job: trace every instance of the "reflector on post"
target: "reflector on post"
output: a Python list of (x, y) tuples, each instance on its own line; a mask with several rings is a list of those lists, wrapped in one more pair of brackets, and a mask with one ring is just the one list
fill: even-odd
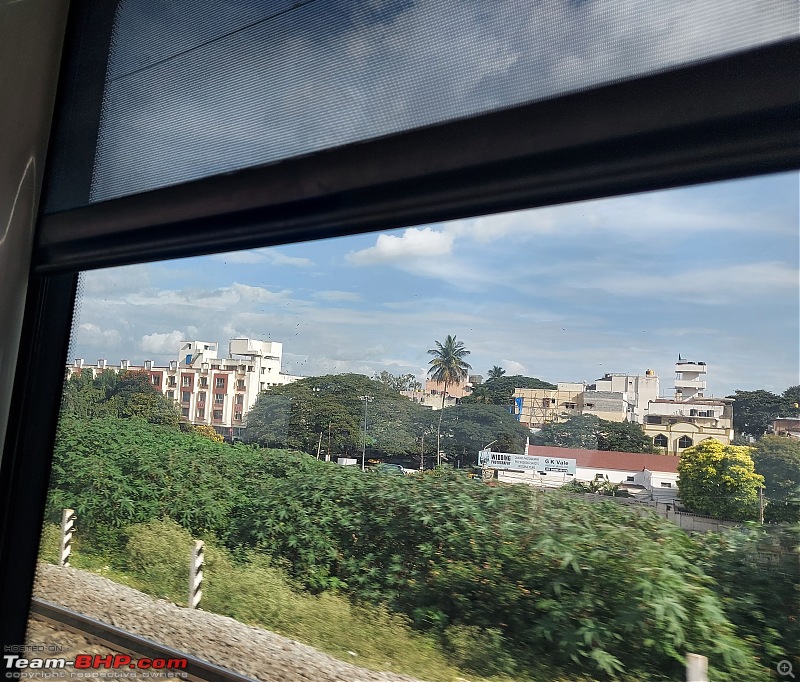
[(74, 509), (62, 509), (61, 534), (59, 560), (61, 566), (69, 567), (69, 559), (71, 552), (71, 543), (73, 534), (75, 531), (75, 525), (76, 515)]
[(204, 543), (201, 541), (195, 541), (191, 552), (190, 565), (188, 608), (193, 609), (198, 608), (202, 595), (203, 570), (202, 569), (204, 562)]

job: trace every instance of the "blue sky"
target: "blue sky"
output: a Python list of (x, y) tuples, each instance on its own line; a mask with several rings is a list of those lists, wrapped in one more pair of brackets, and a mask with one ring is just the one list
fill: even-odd
[(738, 389), (766, 388), (777, 392), (798, 382), (800, 228), (798, 174), (784, 174), (449, 222), (309, 243), (85, 273), (72, 354), (89, 362), (152, 359), (161, 364), (178, 356), (178, 341), (189, 338), (225, 342), (232, 336), (250, 336), (284, 343), (284, 370), (303, 375), (351, 371), (369, 374), (382, 370), (424, 375), (433, 341), (454, 333), (472, 352), (469, 359), (476, 373), (484, 374), (493, 365), (551, 381), (594, 380), (606, 372), (657, 370), (663, 391), (670, 387), (677, 355), (709, 363), (709, 392), (721, 396)]

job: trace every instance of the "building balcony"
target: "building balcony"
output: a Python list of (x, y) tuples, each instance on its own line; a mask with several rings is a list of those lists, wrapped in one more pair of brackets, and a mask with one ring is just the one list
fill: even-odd
[(703, 374), (707, 373), (707, 367), (705, 363), (681, 362), (675, 364), (675, 372), (686, 373), (698, 373)]
[(706, 390), (706, 381), (699, 379), (676, 379), (674, 383), (675, 388), (687, 389)]

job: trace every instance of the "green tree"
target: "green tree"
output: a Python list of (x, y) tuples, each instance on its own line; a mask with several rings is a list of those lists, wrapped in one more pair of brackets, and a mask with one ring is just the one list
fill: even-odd
[(656, 453), (656, 449), (639, 424), (631, 422), (615, 422), (601, 419), (593, 415), (573, 415), (562, 422), (546, 424), (533, 438), (533, 444), (558, 447), (641, 453)]
[(800, 416), (800, 385), (796, 385), (788, 388), (782, 393), (786, 408), (786, 412), (783, 416)]
[(109, 389), (107, 402), (110, 414), (123, 418), (141, 418), (151, 423), (169, 426), (178, 426), (180, 419), (180, 413), (178, 405), (172, 400), (163, 395), (152, 383), (149, 373), (142, 371), (129, 371), (119, 377), (118, 381)]
[[(429, 376), (435, 381), (443, 384), (441, 409), (443, 413), (448, 384), (461, 383), (466, 378), (471, 367), (464, 358), (470, 354), (463, 342), (457, 341), (455, 336), (448, 335), (443, 344), (435, 340), (436, 348), (426, 351), (434, 357), (430, 362)], [(441, 427), (442, 413), (439, 417), (439, 424), (437, 428), (437, 463), (441, 446)]]
[(488, 380), (498, 379), (507, 373), (502, 367), (495, 365), (488, 372)]
[(756, 471), (764, 477), (765, 483), (767, 503), (765, 510), (765, 520), (769, 522), (800, 522), (800, 441), (790, 438), (775, 436), (764, 436), (753, 446), (753, 455)]
[(107, 416), (114, 416), (122, 418), (141, 418), (151, 423), (177, 427), (180, 421), (180, 412), (176, 403), (162, 394), (152, 383), (149, 374), (144, 371), (128, 371), (121, 375), (111, 370), (106, 370), (93, 379), (91, 371), (85, 371), (78, 375), (73, 375), (66, 383), (62, 408), (64, 416), (80, 418), (103, 418)]
[(785, 398), (765, 390), (745, 391), (737, 391), (728, 398), (734, 398), (733, 409), (733, 425), (736, 432), (750, 435), (757, 438), (761, 436), (767, 431), (773, 420), (786, 413), (789, 407)]
[(598, 450), (643, 453), (658, 453), (657, 449), (639, 424), (632, 422), (615, 422), (601, 419), (598, 432)]
[(471, 404), (460, 404), (443, 411), (441, 449), (448, 455), (448, 459), (459, 463), (462, 467), (474, 464), (479, 450), (486, 444), (496, 441), (496, 449), (503, 452), (523, 453), (525, 441), (529, 433), (506, 408), (495, 405)]
[(419, 455), (419, 438), (430, 413), (382, 383), (358, 374), (343, 374), (308, 378), (262, 392), (247, 415), (246, 440), (268, 447), (290, 447), (314, 455), (318, 447), (327, 454), (329, 443), (331, 454), (353, 454), (360, 452), (364, 439), (363, 425), (364, 405), (359, 399), (359, 395), (372, 395), (374, 400), (369, 404), (366, 446), (367, 452), (375, 456)]
[(691, 511), (717, 518), (741, 521), (758, 519), (759, 510), (759, 488), (764, 485), (764, 477), (756, 473), (750, 447), (725, 445), (713, 439), (708, 439), (683, 451), (678, 467), (679, 477), (678, 484), (681, 502)]
[(98, 418), (107, 415), (109, 411), (106, 391), (102, 388), (97, 386), (90, 371), (84, 371), (79, 374), (72, 375), (65, 384), (62, 402), (62, 413), (68, 416), (80, 418)]
[(488, 403), (507, 406), (511, 403), (515, 389), (520, 388), (538, 388), (556, 390), (555, 385), (536, 378), (517, 375), (510, 375), (488, 380), (474, 389), (470, 395), (461, 399), (461, 403)]
[(532, 443), (536, 445), (569, 448), (588, 449), (598, 449), (598, 434), (601, 420), (593, 415), (575, 415), (562, 422), (546, 424), (532, 439)]
[(385, 370), (378, 373), (373, 374), (373, 380), (381, 382), (386, 387), (397, 392), (404, 391), (415, 391), (422, 390), (422, 384), (419, 382), (414, 374), (410, 374), (395, 375)]

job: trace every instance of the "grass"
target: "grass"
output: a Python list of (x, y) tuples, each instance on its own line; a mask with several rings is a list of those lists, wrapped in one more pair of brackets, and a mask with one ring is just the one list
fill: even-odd
[[(250, 553), (238, 561), (212, 541), (206, 542), (202, 610), (231, 617), (243, 623), (270, 630), (308, 645), (344, 661), (366, 668), (410, 675), (431, 682), (529, 682), (566, 680), (555, 671), (546, 668), (530, 677), (497, 675), (486, 679), (462, 670), (448, 657), (436, 638), (413, 629), (408, 619), (378, 606), (363, 607), (355, 605), (342, 595), (330, 592), (315, 595), (296, 589), (282, 570), (270, 564), (264, 556)], [(183, 606), (187, 603), (188, 560), (192, 539), (188, 532), (169, 519), (132, 526), (127, 530), (128, 542), (123, 556), (108, 556), (76, 541), (70, 563), (73, 567), (95, 573), (158, 598)], [(58, 563), (59, 527), (48, 523), (44, 528), (40, 550), (40, 561)]]
[[(367, 668), (400, 672), (435, 682), (456, 680), (464, 674), (448, 663), (433, 639), (412, 630), (405, 619), (380, 608), (367, 609), (354, 606), (342, 596), (332, 594), (312, 595), (293, 589), (285, 575), (262, 557), (251, 556), (244, 562), (236, 562), (212, 543), (207, 543), (205, 551), (206, 566), (202, 609), (231, 617), (241, 622), (270, 630), (314, 647), (335, 657)], [(71, 566), (103, 576), (151, 595), (186, 606), (187, 560), (192, 539), (189, 534), (171, 521), (160, 521), (131, 528), (126, 556), (112, 558), (93, 552), (91, 548), (74, 545)], [(41, 560), (57, 564), (59, 529), (54, 524), (44, 528), (40, 553)]]

